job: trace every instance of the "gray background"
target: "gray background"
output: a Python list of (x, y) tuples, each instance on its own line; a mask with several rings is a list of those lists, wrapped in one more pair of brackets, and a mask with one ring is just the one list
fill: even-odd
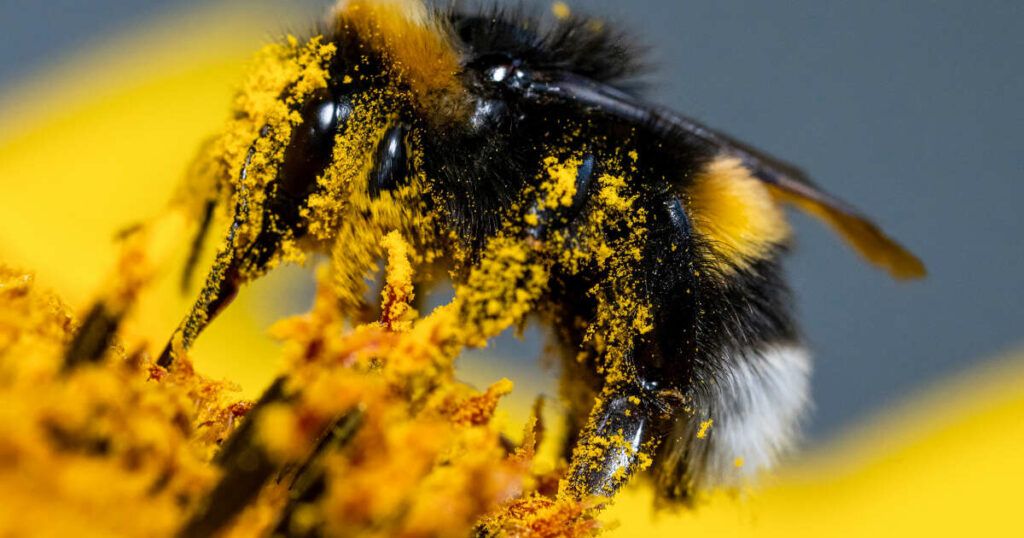
[[(863, 209), (925, 260), (931, 273), (927, 281), (897, 285), (880, 272), (864, 265), (821, 224), (795, 214), (799, 248), (788, 265), (804, 328), (817, 357), (814, 385), (815, 412), (809, 423), (811, 438), (819, 438), (933, 381), (964, 371), (980, 360), (1018, 347), (1022, 340), (1024, 248), (1021, 243), (1024, 158), (1020, 149), (1024, 88), (1024, 14), (1020, 1), (819, 1), (614, 0), (570, 3), (571, 7), (621, 23), (651, 46), (657, 72), (650, 77), (653, 98), (805, 167), (823, 186)], [(2, 0), (0, 8), (0, 89), (74, 50), (104, 41), (104, 37), (157, 16), (203, 3), (199, 0), (47, 0)], [(539, 346), (529, 334), (527, 344), (498, 343), (497, 352), (511, 361), (522, 361), (522, 354), (535, 354)], [(294, 2), (305, 18), (327, 2)], [(275, 32), (276, 28), (253, 28), (259, 36)]]

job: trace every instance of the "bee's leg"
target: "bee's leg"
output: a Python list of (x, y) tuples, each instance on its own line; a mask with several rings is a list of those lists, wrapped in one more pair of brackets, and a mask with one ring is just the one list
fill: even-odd
[(180, 338), (180, 343), (183, 349), (188, 349), (197, 337), (212, 321), (218, 314), (232, 302), (244, 282), (265, 270), (268, 263), (280, 250), (282, 238), (278, 232), (263, 230), (239, 255), (233, 245), (233, 240), (237, 226), (233, 225), (232, 230), (221, 248), (209, 273), (203, 288), (189, 313), (179, 326), (163, 351), (157, 363), (161, 367), (168, 368), (173, 362), (173, 347), (176, 338)]
[(683, 406), (688, 392), (694, 361), (698, 305), (696, 271), (688, 247), (690, 240), (689, 222), (679, 200), (673, 195), (664, 201), (663, 210), (651, 214), (649, 243), (637, 277), (647, 284), (647, 299), (652, 313), (652, 331), (634, 336), (625, 364), (617, 365), (618, 371), (625, 373), (626, 380), (608, 382), (603, 386), (574, 451), (567, 482), (568, 492), (579, 499), (594, 495), (610, 497), (634, 474), (649, 464), (671, 427), (673, 418)]
[[(280, 236), (262, 230), (242, 254), (235, 247), (236, 236), (246, 227), (252, 205), (247, 189), (242, 182), (237, 194), (233, 220), (226, 238), (207, 276), (205, 284), (192, 308), (168, 342), (157, 361), (158, 366), (168, 368), (173, 362), (174, 344), (179, 340), (182, 349), (188, 349), (201, 331), (211, 322), (214, 317), (234, 299), (242, 282), (242, 267), (249, 273), (263, 266), (280, 245)], [(240, 181), (245, 181), (255, 148), (251, 146), (240, 173)], [(261, 135), (267, 134), (261, 130)]]
[(595, 496), (611, 497), (630, 477), (649, 463), (665, 430), (667, 411), (659, 404), (658, 400), (638, 385), (632, 383), (608, 384), (601, 392), (587, 424), (574, 451), (566, 485), (568, 489), (562, 492), (579, 499)]
[(207, 276), (205, 284), (192, 308), (168, 342), (156, 364), (167, 369), (174, 361), (173, 349), (176, 339), (180, 339), (181, 349), (188, 349), (198, 335), (212, 320), (225, 307), (234, 299), (241, 283), (239, 268), (239, 261), (234, 254), (234, 249), (229, 243), (223, 247), (218, 254), (214, 264)]

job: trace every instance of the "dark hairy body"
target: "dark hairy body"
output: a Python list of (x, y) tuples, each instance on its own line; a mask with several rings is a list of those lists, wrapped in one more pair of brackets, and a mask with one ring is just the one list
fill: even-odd
[[(792, 440), (805, 402), (807, 367), (780, 265), (790, 237), (776, 205), (788, 201), (828, 221), (866, 257), (901, 278), (923, 275), (922, 265), (849, 206), (818, 189), (798, 169), (680, 115), (644, 101), (630, 84), (641, 71), (638, 52), (616, 31), (589, 18), (569, 18), (546, 23), (520, 13), (388, 8), (354, 2), (342, 5), (310, 43), (330, 45), (320, 87), (302, 90), (301, 77), (280, 89), (280, 100), (298, 119), (278, 123), (242, 110), (235, 117), (249, 147), (215, 158), (213, 187), (196, 204), (201, 245), (215, 207), (223, 207), (232, 222), (194, 307), (157, 362), (168, 368), (245, 283), (269, 270), (291, 250), (330, 250), (336, 261), (359, 246), (341, 243), (346, 234), (324, 229), (311, 214), (348, 208), (338, 226), (362, 230), (398, 229), (417, 250), (432, 253), (417, 264), (446, 266), (458, 284), (485, 264), (497, 240), (518, 244), (545, 274), (544, 290), (526, 299), (530, 311), (555, 327), (565, 358), (565, 396), (572, 409), (568, 444), (570, 466), (562, 493), (572, 497), (611, 496), (635, 474), (649, 469), (661, 500), (686, 500), (699, 488), (738, 484), (745, 476), (770, 465)], [(252, 442), (252, 428), (241, 427), (218, 458), (227, 470), (222, 490), (255, 489), (276, 471), (268, 460), (241, 470), (233, 464)], [(209, 535), (244, 505), (244, 500), (219, 501), (218, 493), (182, 534)], [(356, 289), (379, 252), (367, 249), (366, 260), (336, 278)], [(285, 396), (277, 382), (253, 411)], [(68, 356), (81, 363), (94, 353), (74, 347)], [(387, 204), (402, 208), (397, 217), (376, 217)], [(358, 155), (341, 154), (346, 144), (366, 150)], [(337, 181), (347, 162), (354, 172)], [(350, 312), (366, 312), (355, 298)]]

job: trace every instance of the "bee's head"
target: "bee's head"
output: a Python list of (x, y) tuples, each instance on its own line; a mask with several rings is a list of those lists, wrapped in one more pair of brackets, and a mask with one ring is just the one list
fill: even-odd
[[(354, 1), (343, 3), (313, 37), (303, 40), (292, 37), (258, 51), (234, 99), (233, 115), (222, 132), (204, 147), (178, 203), (200, 217), (199, 239), (203, 237), (218, 203), (231, 222), (196, 304), (180, 331), (185, 348), (242, 285), (282, 262), (302, 262), (307, 252), (326, 252), (336, 260), (330, 267), (338, 301), (358, 309), (364, 304), (365, 278), (382, 254), (381, 238), (394, 230), (410, 240), (437, 236), (431, 212), (423, 210), (421, 153), (409, 149), (422, 147), (425, 111), (442, 102), (459, 101), (458, 61), (444, 34), (424, 16), (422, 4)], [(187, 281), (201, 241), (195, 241), (185, 272)], [(438, 257), (419, 244), (415, 254), (426, 261)], [(166, 348), (158, 362), (166, 366), (172, 362), (171, 346)]]
[(219, 140), (215, 150), (232, 197), (236, 248), (268, 236), (277, 243), (310, 235), (324, 241), (355, 213), (367, 216), (378, 199), (396, 196), (398, 190), (409, 185), (413, 160), (408, 148), (413, 129), (409, 93), (400, 89), (385, 64), (366, 56), (354, 62), (351, 54), (340, 55), (339, 49), (347, 46), (318, 35), (304, 42), (291, 37), (284, 43), (269, 46), (259, 53), (235, 100), (235, 114)]
[(370, 213), (372, 205), (386, 193), (396, 196), (396, 190), (411, 184), (412, 157), (409, 147), (413, 118), (409, 112), (406, 95), (396, 89), (385, 75), (368, 73), (368, 69), (344, 65), (332, 70), (326, 86), (315, 89), (296, 104), (290, 117), (291, 129), (286, 143), (279, 153), (275, 179), (270, 188), (274, 199), (279, 199), (281, 204), (303, 212), (297, 224), (323, 236), (332, 227), (352, 219), (352, 215), (342, 216), (346, 212)]

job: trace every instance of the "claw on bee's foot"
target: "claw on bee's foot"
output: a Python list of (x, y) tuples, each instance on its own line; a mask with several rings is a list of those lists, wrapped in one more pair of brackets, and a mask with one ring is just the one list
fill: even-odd
[(665, 411), (656, 398), (641, 387), (634, 384), (615, 384), (604, 388), (574, 451), (571, 467), (561, 493), (580, 499), (594, 496), (611, 497), (627, 482), (632, 475), (648, 466), (662, 436)]
[[(178, 354), (175, 351), (175, 342), (177, 341), (183, 344), (181, 330), (176, 330), (172, 335), (163, 349), (156, 363), (159, 366), (169, 370)], [(182, 345), (181, 350), (185, 347)]]

